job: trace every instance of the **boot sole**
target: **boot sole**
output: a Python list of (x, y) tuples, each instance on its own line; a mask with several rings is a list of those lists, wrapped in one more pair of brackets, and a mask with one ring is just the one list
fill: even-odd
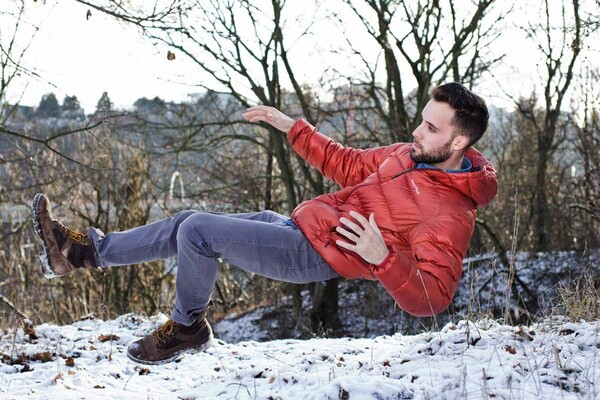
[(171, 362), (181, 355), (186, 354), (195, 354), (206, 350), (211, 347), (214, 337), (211, 333), (207, 342), (199, 346), (180, 350), (174, 353), (168, 358), (160, 360), (145, 360), (136, 358), (132, 356), (127, 352), (128, 358), (133, 361), (140, 364), (151, 365), (159, 365), (166, 364)]
[(51, 279), (57, 277), (52, 267), (50, 259), (50, 254), (49, 250), (41, 225), (39, 221), (38, 206), (43, 196), (41, 193), (35, 194), (32, 204), (32, 211), (34, 230), (35, 233), (42, 242), (44, 249), (39, 255), (40, 263), (42, 272), (46, 278)]

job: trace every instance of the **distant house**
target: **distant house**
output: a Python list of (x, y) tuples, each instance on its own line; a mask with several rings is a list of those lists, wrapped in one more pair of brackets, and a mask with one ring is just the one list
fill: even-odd
[(16, 105), (12, 105), (8, 103), (4, 103), (0, 109), (0, 116), (4, 116), (10, 113), (14, 119), (19, 120), (24, 120), (33, 119), (35, 116), (35, 108), (32, 106)]

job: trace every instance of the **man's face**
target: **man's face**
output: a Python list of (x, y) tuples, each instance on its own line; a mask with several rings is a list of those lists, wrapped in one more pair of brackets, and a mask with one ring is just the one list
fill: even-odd
[(422, 111), (422, 122), (412, 133), (414, 139), (410, 154), (415, 163), (423, 163), (434, 164), (441, 163), (448, 160), (456, 149), (453, 143), (456, 136), (452, 122), (454, 115), (454, 110), (446, 103), (430, 100)]

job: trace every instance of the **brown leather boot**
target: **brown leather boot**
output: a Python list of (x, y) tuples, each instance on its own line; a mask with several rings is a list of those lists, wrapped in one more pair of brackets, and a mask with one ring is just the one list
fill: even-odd
[(211, 326), (206, 319), (208, 307), (198, 317), (191, 326), (186, 326), (175, 322), (170, 319), (164, 324), (149, 335), (132, 343), (128, 346), (127, 355), (133, 361), (138, 363), (151, 365), (164, 364), (172, 361), (180, 355), (184, 353), (192, 353), (204, 351), (210, 347), (213, 337)]
[(45, 249), (40, 254), (40, 259), (42, 271), (47, 278), (59, 277), (79, 268), (93, 268), (97, 267), (95, 255), (95, 250), (91, 238), (87, 235), (77, 232), (66, 227), (60, 222), (53, 217), (49, 200), (44, 194), (38, 193), (34, 198), (32, 206), (33, 224), (36, 235), (42, 240)]

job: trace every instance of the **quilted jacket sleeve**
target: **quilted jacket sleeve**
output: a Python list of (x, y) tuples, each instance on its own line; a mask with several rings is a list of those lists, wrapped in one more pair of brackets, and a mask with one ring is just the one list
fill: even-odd
[(305, 160), (314, 167), (326, 177), (343, 187), (355, 185), (361, 182), (369, 175), (377, 170), (379, 166), (399, 145), (397, 144), (389, 146), (367, 149), (357, 149), (345, 147), (319, 132), (311, 125), (303, 119), (298, 119), (288, 134), (288, 140), (293, 149)]
[(462, 218), (445, 215), (422, 223), (410, 231), (409, 239), (412, 249), (412, 258), (408, 258), (394, 246), (391, 247), (391, 255), (381, 264), (372, 268), (376, 277), (404, 311), (416, 316), (431, 316), (439, 313), (450, 305), (462, 273), (462, 261), (467, 250), (474, 226), (474, 213), (472, 223)]

